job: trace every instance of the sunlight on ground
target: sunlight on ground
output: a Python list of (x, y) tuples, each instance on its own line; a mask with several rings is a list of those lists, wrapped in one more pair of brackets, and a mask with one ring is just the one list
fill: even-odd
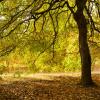
[[(0, 83), (4, 84), (8, 84), (15, 81), (19, 81), (20, 79), (20, 81), (26, 79), (30, 79), (30, 78), (34, 80), (54, 80), (54, 76), (55, 77), (70, 76), (68, 77), (72, 76), (70, 77), (76, 77), (81, 76), (81, 73), (79, 72), (74, 73), (72, 72), (68, 72), (64, 73), (37, 73), (31, 74), (33, 73), (29, 74), (26, 73), (22, 74), (18, 75), (20, 74), (16, 75), (18, 74), (15, 75), (14, 73), (6, 74), (2, 74), (4, 75), (0, 76), (1, 78), (0, 79)], [(92, 72), (92, 74), (100, 74), (100, 72)]]
[(1, 80), (0, 80), (2, 84), (8, 84), (15, 81), (27, 79), (33, 78), (33, 80), (53, 80), (54, 77), (66, 76), (70, 76), (75, 77), (80, 76), (80, 73), (41, 73), (27, 74), (21, 74), (19, 75), (21, 76), (17, 75), (15, 77), (13, 73), (9, 74), (5, 74), (1, 76)]

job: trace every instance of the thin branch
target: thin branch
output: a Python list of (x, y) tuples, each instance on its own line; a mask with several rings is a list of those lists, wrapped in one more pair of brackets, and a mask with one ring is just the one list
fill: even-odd
[(7, 47), (0, 51), (0, 57), (10, 54), (16, 47), (16, 45), (11, 45)]
[(4, 26), (0, 28), (0, 33), (4, 33), (2, 32), (6, 29), (15, 21), (23, 14), (24, 14), (26, 10), (30, 7), (31, 7), (34, 2), (33, 2), (24, 9), (16, 13), (15, 15), (11, 16), (11, 18), (9, 22), (4, 25)]
[(0, 35), (0, 39), (2, 39), (10, 35), (12, 32), (16, 30), (18, 26), (22, 24), (26, 21), (28, 21), (32, 18), (27, 18), (29, 19), (26, 19), (20, 22), (11, 30), (10, 31), (8, 34), (1, 36)]
[(89, 18), (90, 18), (90, 23), (92, 30), (91, 32), (95, 31), (94, 30), (100, 33), (100, 30), (97, 28), (96, 27), (93, 19), (89, 11), (85, 5), (85, 9)]

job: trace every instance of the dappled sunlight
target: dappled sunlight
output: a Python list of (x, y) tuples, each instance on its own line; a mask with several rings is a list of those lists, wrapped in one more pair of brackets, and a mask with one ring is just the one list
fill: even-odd
[[(60, 79), (58, 77), (66, 76), (69, 77), (67, 76), (71, 77), (75, 77), (80, 76), (80, 73), (74, 73), (68, 72), (66, 73), (34, 73), (32, 74), (33, 73), (29, 74), (25, 73), (27, 74), (23, 73), (25, 74), (20, 74), (20, 77), (19, 75), (15, 75), (17, 76), (15, 77), (14, 73), (7, 74), (3, 74), (1, 77), (1, 80), (0, 80), (2, 84), (6, 83), (7, 84), (8, 83), (9, 85), (10, 82), (19, 81), (27, 79), (40, 80), (55, 80), (53, 79), (58, 80)], [(56, 78), (55, 79), (55, 77), (56, 77)]]
[[(26, 74), (28, 73), (20, 74), (20, 76), (18, 75), (17, 74), (15, 78), (15, 73), (4, 74), (1, 76), (0, 77), (0, 84), (6, 84), (4, 83), (8, 84), (11, 83), (15, 81), (19, 81), (30, 80), (30, 79), (35, 80), (49, 80), (47, 81), (52, 80), (56, 80), (60, 81), (58, 80), (62, 78), (63, 80), (67, 80), (67, 77), (70, 77), (69, 80), (72, 76), (74, 78), (82, 76), (81, 75), (81, 73), (79, 72), (68, 72), (64, 73), (34, 73)], [(99, 75), (100, 77), (100, 72), (96, 71), (94, 72), (93, 70), (92, 75), (93, 77), (94, 75), (97, 80), (100, 80)]]

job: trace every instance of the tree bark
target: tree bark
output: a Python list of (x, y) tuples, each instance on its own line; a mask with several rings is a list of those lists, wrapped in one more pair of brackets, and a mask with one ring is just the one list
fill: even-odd
[(3, 0), (0, 0), (1, 3)]
[[(93, 85), (93, 82), (91, 76), (91, 57), (88, 45), (87, 38), (87, 24), (86, 19), (83, 13), (83, 9), (85, 9), (79, 6), (76, 7), (79, 7), (74, 15), (74, 18), (77, 24), (79, 32), (79, 48), (81, 59), (82, 68), (81, 69), (82, 74), (81, 75), (81, 84), (84, 86), (89, 86)], [(79, 2), (78, 3), (77, 5), (79, 5)], [(79, 0), (81, 1), (82, 1), (83, 0)], [(81, 3), (83, 2), (80, 2), (80, 4)]]

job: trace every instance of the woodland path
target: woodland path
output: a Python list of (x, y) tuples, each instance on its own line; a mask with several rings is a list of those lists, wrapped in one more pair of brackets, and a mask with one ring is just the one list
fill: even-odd
[(29, 75), (26, 77), (18, 78), (20, 79), (14, 78), (8, 78), (0, 81), (0, 100), (100, 100), (100, 74), (95, 72), (92, 76), (94, 81), (97, 85), (97, 86), (85, 88), (77, 84), (79, 81), (80, 77), (80, 73), (50, 73), (52, 74), (45, 73), (41, 73), (30, 75)]

